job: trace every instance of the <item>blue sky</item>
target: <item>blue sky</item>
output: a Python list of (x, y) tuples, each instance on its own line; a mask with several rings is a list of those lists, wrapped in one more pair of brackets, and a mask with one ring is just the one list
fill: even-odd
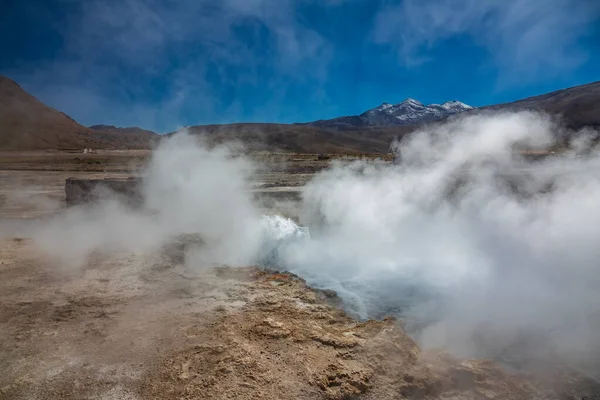
[(142, 127), (165, 133), (186, 125), (238, 122), (299, 122), (360, 113), (384, 102), (396, 103), (410, 97), (431, 104), (455, 99), (476, 106), (509, 101), (570, 86), (600, 80), (600, 1), (588, 0), (136, 0), (4, 0), (0, 17), (0, 73), (11, 77), (39, 99), (69, 115), (84, 125), (101, 124)]

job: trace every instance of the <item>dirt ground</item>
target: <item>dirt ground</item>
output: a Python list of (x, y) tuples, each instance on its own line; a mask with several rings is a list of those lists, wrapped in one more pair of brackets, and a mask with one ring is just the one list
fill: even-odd
[[(95, 154), (87, 154), (56, 152), (0, 153), (0, 220), (43, 217), (57, 212), (65, 206), (65, 180), (70, 177), (86, 179), (125, 178), (139, 174), (146, 163), (150, 154), (146, 151), (101, 151)], [(314, 174), (328, 165), (328, 160), (316, 160), (317, 155), (256, 155), (258, 163), (266, 168), (261, 168), (249, 184), (249, 189), (267, 192), (295, 192), (311, 178)]]
[[(101, 400), (174, 399), (566, 399), (599, 398), (600, 389), (577, 375), (562, 376), (556, 392), (555, 382), (511, 374), (489, 360), (458, 360), (442, 352), (424, 352), (403, 332), (401, 322), (391, 318), (380, 321), (354, 321), (341, 310), (341, 301), (334, 292), (312, 290), (300, 277), (254, 267), (236, 268), (197, 265), (186, 256), (189, 249), (200, 244), (187, 237), (169, 246), (146, 253), (94, 253), (82, 268), (68, 270), (46, 258), (18, 227), (29, 218), (40, 218), (64, 208), (64, 179), (69, 176), (131, 175), (130, 160), (126, 158), (110, 172), (78, 170), (80, 164), (37, 162), (16, 169), (14, 164), (0, 170), (0, 233), (0, 395), (0, 399), (97, 399)], [(307, 160), (288, 162), (286, 168), (263, 173), (256, 186), (273, 183), (272, 188), (299, 186), (325, 163)]]

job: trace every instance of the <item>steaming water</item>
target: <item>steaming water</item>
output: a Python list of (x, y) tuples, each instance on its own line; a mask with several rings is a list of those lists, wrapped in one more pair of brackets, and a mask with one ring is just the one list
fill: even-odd
[[(390, 273), (382, 283), (379, 278), (366, 275), (360, 276), (342, 276), (338, 274), (330, 275), (331, 268), (326, 264), (319, 264), (321, 268), (307, 269), (289, 262), (290, 254), (310, 248), (311, 244), (311, 236), (309, 232), (309, 228), (300, 226), (291, 219), (276, 215), (264, 215), (261, 220), (261, 245), (257, 263), (268, 268), (285, 269), (301, 276), (307, 280), (308, 284), (316, 288), (335, 290), (342, 299), (346, 309), (349, 313), (359, 319), (380, 318), (390, 315), (403, 317), (410, 330), (429, 324), (435, 320), (436, 314), (435, 310), (440, 294), (433, 286), (428, 285), (427, 281), (421, 281), (415, 277), (407, 280)], [(415, 319), (410, 314), (410, 310), (419, 304), (427, 304), (431, 314), (427, 320)], [(315, 243), (319, 240), (317, 235)]]
[(310, 236), (308, 228), (297, 225), (293, 220), (277, 215), (263, 215), (260, 221), (260, 246), (258, 251), (257, 264), (267, 267), (280, 268), (283, 263), (283, 258), (281, 255), (288, 247), (303, 241), (310, 240)]

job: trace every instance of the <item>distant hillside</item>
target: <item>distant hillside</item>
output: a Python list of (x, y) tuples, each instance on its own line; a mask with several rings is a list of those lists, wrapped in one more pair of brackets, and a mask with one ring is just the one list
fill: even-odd
[(287, 124), (243, 123), (239, 124), (194, 126), (186, 128), (191, 134), (204, 136), (208, 143), (212, 145), (232, 141), (237, 141), (243, 144), (245, 149), (252, 151), (273, 151), (307, 153), (345, 153), (349, 154), (366, 153), (383, 153), (388, 152), (392, 140), (397, 136), (401, 136), (415, 129), (415, 127), (371, 128), (336, 130), (305, 125)]
[(0, 75), (0, 150), (32, 150), (98, 148), (114, 148), (118, 149), (147, 148), (151, 145), (153, 135), (124, 132), (106, 131), (102, 130), (98, 131), (90, 129), (81, 125), (65, 114), (47, 106), (28, 93), (12, 80)]
[(148, 137), (153, 137), (158, 134), (155, 132), (137, 127), (118, 127), (110, 125), (95, 125), (88, 127), (91, 129), (97, 131), (111, 132), (120, 133), (132, 134), (150, 136)]
[(121, 136), (126, 136), (128, 141), (133, 144), (133, 143), (144, 144), (150, 143), (152, 145), (158, 142), (160, 137), (157, 133), (152, 131), (143, 129), (138, 127), (117, 127), (110, 125), (93, 125), (93, 126), (88, 127), (94, 131), (101, 132), (110, 133)]
[(600, 127), (600, 81), (564, 89), (549, 93), (520, 100), (514, 102), (488, 106), (480, 108), (479, 110), (539, 110), (556, 115), (560, 115), (568, 126), (576, 129), (586, 126)]

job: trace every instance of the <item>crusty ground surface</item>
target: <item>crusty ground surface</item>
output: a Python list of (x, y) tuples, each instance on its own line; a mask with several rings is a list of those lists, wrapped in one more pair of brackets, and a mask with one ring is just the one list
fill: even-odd
[(182, 247), (175, 245), (150, 254), (95, 254), (82, 269), (67, 271), (46, 262), (33, 243), (26, 239), (5, 239), (0, 244), (0, 373), (0, 399), (349, 399), (353, 398), (376, 399), (555, 399), (540, 384), (521, 376), (510, 375), (491, 361), (458, 360), (442, 353), (424, 353), (403, 331), (400, 323), (394, 319), (360, 322), (353, 320), (337, 307), (339, 300), (334, 293), (312, 290), (303, 280), (290, 274), (265, 271), (255, 267), (242, 268), (208, 267), (186, 263)]

